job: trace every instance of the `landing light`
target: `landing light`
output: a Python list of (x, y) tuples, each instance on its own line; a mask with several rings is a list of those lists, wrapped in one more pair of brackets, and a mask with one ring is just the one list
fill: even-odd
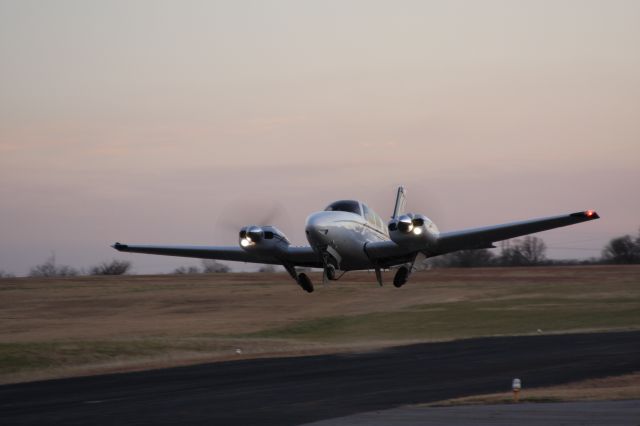
[(413, 233), (416, 235), (418, 235), (422, 234), (423, 231), (421, 227), (416, 227), (413, 229)]
[(251, 240), (247, 238), (244, 238), (240, 240), (240, 243), (242, 247), (249, 247), (247, 246), (251, 245)]

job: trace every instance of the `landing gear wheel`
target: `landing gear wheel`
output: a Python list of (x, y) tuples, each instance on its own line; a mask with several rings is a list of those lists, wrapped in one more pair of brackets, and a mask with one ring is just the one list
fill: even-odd
[(328, 280), (336, 280), (336, 271), (335, 267), (331, 264), (327, 264), (325, 269), (325, 273)]
[(298, 285), (303, 289), (309, 293), (311, 293), (315, 290), (310, 279), (305, 273), (300, 273), (297, 278)]
[(396, 288), (400, 288), (402, 286), (407, 282), (409, 275), (409, 268), (405, 266), (401, 266), (395, 274), (393, 283)]

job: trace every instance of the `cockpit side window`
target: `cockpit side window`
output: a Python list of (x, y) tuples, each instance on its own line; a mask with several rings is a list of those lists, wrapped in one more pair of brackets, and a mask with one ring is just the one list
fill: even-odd
[(385, 230), (384, 224), (382, 220), (377, 213), (370, 208), (366, 204), (362, 204), (365, 219), (368, 221), (371, 226), (381, 231)]
[(328, 206), (324, 211), (341, 211), (353, 213), (361, 216), (360, 204), (358, 201), (352, 200), (341, 200), (333, 203)]
[(363, 203), (362, 206), (364, 214), (364, 216), (367, 221), (370, 224), (375, 227), (376, 226), (375, 215), (376, 217), (375, 212), (372, 211), (367, 205)]
[(387, 229), (384, 222), (380, 216), (377, 216), (376, 221), (377, 219), (378, 229), (380, 229), (383, 233), (387, 234)]

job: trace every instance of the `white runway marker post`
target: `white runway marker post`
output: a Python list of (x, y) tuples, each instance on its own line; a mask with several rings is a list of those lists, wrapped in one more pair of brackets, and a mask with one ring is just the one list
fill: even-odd
[(514, 378), (512, 382), (512, 389), (514, 394), (513, 399), (514, 397), (514, 402), (517, 403), (519, 402), (519, 396), (521, 388), (521, 380), (518, 378)]

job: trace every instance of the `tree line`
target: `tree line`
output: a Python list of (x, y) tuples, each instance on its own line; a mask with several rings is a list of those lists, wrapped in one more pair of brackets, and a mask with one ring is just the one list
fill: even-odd
[[(42, 263), (32, 267), (29, 272), (29, 277), (70, 277), (86, 275), (123, 275), (131, 272), (132, 264), (130, 261), (116, 259), (108, 261), (92, 266), (87, 269), (77, 269), (67, 265), (57, 263), (55, 255), (52, 255)], [(231, 267), (214, 260), (201, 260), (202, 267), (193, 266), (181, 267), (174, 270), (172, 274), (189, 274), (226, 273), (231, 271)], [(14, 278), (14, 275), (0, 269), (0, 279), (5, 278)]]
[(35, 266), (30, 269), (29, 276), (34, 277), (69, 277), (81, 275), (122, 275), (127, 273), (132, 266), (131, 262), (124, 260), (113, 260), (108, 262), (104, 262), (90, 267), (86, 270), (82, 269), (77, 269), (67, 265), (61, 265), (56, 262), (55, 255), (51, 255), (46, 261), (41, 264)]
[[(488, 249), (463, 250), (428, 259), (424, 263), (431, 267), (468, 267), (513, 266), (559, 265), (576, 264), (640, 264), (640, 230), (636, 236), (626, 235), (611, 239), (605, 246), (600, 257), (586, 260), (551, 260), (546, 257), (547, 246), (541, 238), (533, 236), (527, 236), (521, 239), (503, 241), (500, 245), (500, 252), (496, 254)], [(58, 264), (53, 254), (43, 263), (30, 268), (29, 276), (36, 277), (68, 277), (82, 275), (123, 275), (131, 271), (132, 263), (128, 261), (115, 259), (92, 266), (86, 270)], [(201, 266), (183, 266), (174, 270), (173, 274), (189, 274), (226, 273), (231, 272), (231, 267), (214, 260), (201, 260)], [(272, 272), (276, 270), (272, 265), (264, 265), (258, 272)], [(15, 277), (0, 269), (0, 279)]]
[(640, 264), (640, 230), (637, 236), (625, 235), (611, 239), (604, 247), (600, 257), (583, 260), (551, 260), (546, 257), (547, 246), (541, 238), (533, 236), (527, 236), (521, 239), (507, 240), (500, 243), (500, 252), (496, 254), (488, 249), (463, 250), (432, 258), (426, 260), (426, 265), (434, 267), (475, 267), (498, 266), (519, 266), (587, 264)]
[(230, 267), (215, 260), (207, 259), (202, 259), (201, 262), (202, 267), (192, 266), (183, 266), (178, 268), (173, 271), (174, 274), (188, 274), (227, 273), (231, 271)]

